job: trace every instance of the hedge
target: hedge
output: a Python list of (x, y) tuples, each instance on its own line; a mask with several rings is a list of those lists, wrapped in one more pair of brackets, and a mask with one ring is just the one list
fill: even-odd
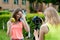
[(0, 11), (0, 15), (9, 14), (11, 13), (8, 11)]
[[(30, 27), (31, 35), (31, 40), (34, 40), (32, 39), (33, 37), (33, 31), (35, 26), (33, 22), (32, 23), (32, 18), (35, 16), (41, 17), (44, 21), (45, 20), (44, 15), (45, 14), (27, 14), (26, 17), (26, 19)], [(5, 15), (0, 15), (0, 28), (1, 30), (3, 26), (3, 22), (4, 22), (5, 30), (6, 31), (7, 27), (6, 29), (7, 25), (6, 27), (7, 22), (10, 18), (11, 15), (9, 14), (10, 15), (7, 14)], [(27, 34), (27, 33), (24, 29), (23, 32), (24, 36), (28, 35)], [(60, 14), (60, 13), (59, 12), (59, 14)]]
[[(26, 17), (26, 19), (30, 27), (31, 33), (31, 37), (33, 37), (33, 33), (34, 27), (35, 26), (33, 22), (32, 23), (32, 18), (35, 16), (41, 17), (44, 21), (44, 15), (42, 14), (27, 14)], [(7, 22), (9, 19), (11, 15), (1, 15), (0, 18), (0, 28), (1, 30), (3, 26), (3, 22), (4, 22), (5, 32), (7, 28)], [(24, 36), (27, 36), (27, 32), (24, 30), (23, 29)]]
[(0, 15), (0, 28), (1, 30), (3, 26), (3, 22), (4, 22), (5, 30), (7, 25), (6, 24), (10, 17), (10, 15)]
[[(37, 16), (43, 19), (44, 20), (45, 19), (43, 14), (27, 14), (26, 17), (26, 19), (30, 27), (31, 35), (32, 37), (33, 35), (32, 36), (34, 29), (35, 26), (33, 22), (32, 23), (32, 18), (33, 20), (34, 16)], [(24, 32), (25, 32), (25, 31), (24, 30)]]

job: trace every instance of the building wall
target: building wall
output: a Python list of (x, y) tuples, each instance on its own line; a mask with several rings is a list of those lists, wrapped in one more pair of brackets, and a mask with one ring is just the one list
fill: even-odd
[(4, 3), (3, 0), (0, 0), (0, 6), (4, 9), (10, 9), (11, 7), (11, 3), (10, 5), (11, 1), (9, 0), (9, 3)]
[(14, 0), (9, 0), (8, 3), (4, 3), (3, 0), (0, 0), (0, 6), (4, 9), (9, 9), (10, 10), (18, 8), (25, 9), (28, 13), (29, 11), (29, 3), (30, 2), (26, 1), (26, 5), (22, 5), (22, 0), (20, 0), (18, 1), (18, 5), (14, 4)]

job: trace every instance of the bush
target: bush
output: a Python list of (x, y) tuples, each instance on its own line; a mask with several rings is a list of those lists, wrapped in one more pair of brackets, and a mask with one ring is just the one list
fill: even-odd
[(3, 25), (4, 22), (5, 30), (6, 28), (7, 24), (6, 26), (8, 19), (9, 21), (10, 15), (0, 15), (0, 29), (2, 29)]
[[(34, 16), (38, 16), (42, 18), (44, 21), (44, 15), (42, 14), (27, 14), (26, 17), (26, 19), (31, 29), (31, 35), (33, 38), (33, 34), (34, 26), (35, 26), (32, 21), (32, 19)], [(7, 28), (7, 21), (9, 20), (10, 16), (11, 15), (1, 15), (0, 18), (0, 29), (2, 29), (3, 23), (4, 21), (5, 30), (6, 32)], [(24, 29), (23, 31), (24, 37), (25, 35), (26, 37), (27, 33)]]
[[(27, 14), (26, 19), (30, 27), (31, 35), (32, 37), (33, 35), (34, 26), (35, 26), (33, 22), (32, 23), (32, 18), (35, 16), (37, 16), (43, 19), (44, 20), (45, 19), (43, 14)], [(25, 30), (24, 33), (26, 33)]]
[[(26, 17), (26, 19), (30, 27), (31, 33), (31, 39), (29, 40), (33, 40), (32, 37), (33, 39), (33, 34), (34, 26), (35, 26), (33, 22), (32, 23), (32, 18), (35, 16), (39, 16), (40, 17), (44, 20), (45, 19), (43, 14), (27, 14)], [(5, 27), (5, 32), (6, 30), (7, 25), (6, 27), (7, 22), (9, 19), (11, 15), (0, 15), (0, 29), (2, 29), (3, 23), (4, 21)], [(26, 37), (27, 33), (24, 29), (23, 31), (24, 37), (25, 35)], [(2, 40), (3, 40), (3, 36), (0, 37), (1, 39)], [(3, 35), (7, 33), (4, 32), (4, 34), (0, 33), (1, 34)], [(6, 34), (4, 37), (5, 39)], [(60, 13), (59, 12), (59, 14), (60, 14)], [(6, 38), (6, 40), (7, 40), (7, 39)]]
[(0, 15), (11, 14), (9, 11), (0, 11)]

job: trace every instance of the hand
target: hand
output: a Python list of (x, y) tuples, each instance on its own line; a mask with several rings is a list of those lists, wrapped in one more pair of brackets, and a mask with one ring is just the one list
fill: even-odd
[(22, 15), (23, 20), (26, 20), (24, 15)]
[(37, 37), (38, 37), (38, 30), (34, 30), (34, 36)]

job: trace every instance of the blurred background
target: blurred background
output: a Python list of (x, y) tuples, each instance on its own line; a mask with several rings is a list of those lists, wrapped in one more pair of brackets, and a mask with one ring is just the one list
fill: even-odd
[(27, 35), (27, 33), (24, 29), (23, 31), (23, 35), (24, 33), (25, 40), (33, 40), (33, 31), (35, 26), (33, 22), (32, 23), (32, 18), (35, 16), (41, 17), (43, 20), (44, 22), (45, 18), (43, 13), (46, 8), (51, 6), (55, 8), (58, 12), (59, 16), (60, 14), (60, 1), (58, 0), (0, 0), (0, 40), (9, 40), (10, 39), (7, 35), (6, 33), (7, 29), (7, 22), (10, 18), (13, 12), (16, 8), (21, 8), (23, 12), (23, 13), (26, 17), (26, 19), (31, 29), (30, 31), (31, 33), (31, 38), (27, 39), (26, 37)]

